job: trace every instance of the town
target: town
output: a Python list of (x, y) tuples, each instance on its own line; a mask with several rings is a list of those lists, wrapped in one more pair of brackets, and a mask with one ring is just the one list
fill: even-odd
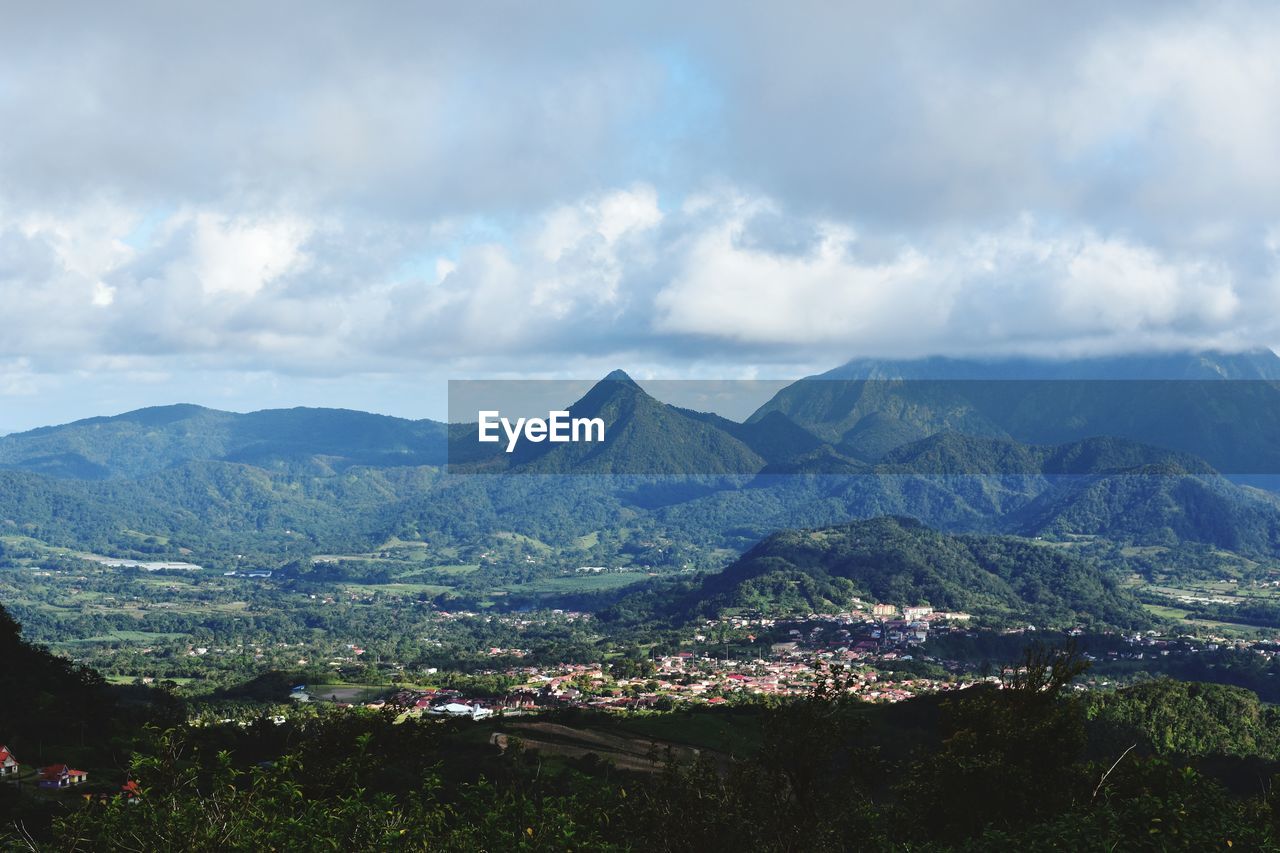
[[(567, 708), (625, 711), (669, 711), (683, 704), (712, 706), (807, 696), (835, 670), (848, 674), (842, 686), (850, 695), (868, 702), (897, 702), (922, 694), (962, 690), (982, 682), (1000, 684), (1002, 672), (978, 672), (972, 660), (949, 659), (925, 652), (931, 638), (977, 639), (993, 634), (1005, 637), (1035, 635), (1035, 625), (997, 631), (973, 626), (971, 614), (856, 602), (860, 609), (834, 614), (812, 614), (783, 619), (744, 615), (706, 621), (688, 639), (688, 649), (639, 661), (516, 665), (476, 670), (474, 676), (494, 678), (510, 687), (501, 693), (453, 687), (388, 686), (381, 695), (363, 702), (348, 701), (298, 686), (288, 694), (292, 702), (331, 701), (338, 706), (479, 719), (498, 714), (524, 714)], [(1092, 636), (1096, 649), (1081, 654), (1100, 669), (1123, 662), (1133, 667), (1230, 650), (1248, 653), (1267, 663), (1275, 661), (1280, 648), (1276, 641), (1167, 635), (1151, 631)], [(758, 655), (736, 658), (725, 651), (730, 637), (753, 644)], [(1078, 689), (1109, 689), (1124, 680), (1102, 674), (1078, 685)], [(523, 658), (527, 649), (491, 647), (486, 653), (493, 658)], [(589, 621), (590, 614), (557, 612), (558, 617)], [(474, 613), (449, 613), (448, 619), (479, 618)], [(419, 677), (428, 681), (441, 674), (433, 668)], [(364, 655), (364, 648), (351, 646), (352, 655)], [(1082, 629), (1074, 629), (1069, 637), (1085, 637)], [(537, 621), (524, 615), (520, 622)]]

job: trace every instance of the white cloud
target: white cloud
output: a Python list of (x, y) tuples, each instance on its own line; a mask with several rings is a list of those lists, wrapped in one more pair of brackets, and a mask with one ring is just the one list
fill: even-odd
[[(1026, 216), (996, 230), (968, 230), (917, 243), (906, 241), (885, 252), (860, 240), (848, 226), (828, 221), (812, 222), (817, 241), (803, 254), (765, 250), (741, 240), (753, 212), (768, 205), (743, 205), (739, 199), (723, 217), (698, 235), (674, 279), (655, 296), (656, 324), (661, 331), (767, 346), (807, 347), (833, 353), (910, 354), (1023, 350), (1043, 351), (1056, 343), (1077, 352), (1084, 341), (1093, 349), (1120, 350), (1144, 347), (1141, 335), (1175, 331), (1191, 346), (1238, 320), (1242, 305), (1231, 271), (1221, 263), (1200, 258), (1165, 257), (1155, 249), (1115, 237), (1105, 237), (1088, 228), (1048, 229)], [(1264, 333), (1275, 333), (1275, 322), (1267, 318)]]
[(300, 248), (312, 231), (311, 225), (295, 218), (255, 219), (235, 218), (203, 211), (192, 218), (194, 232), (192, 252), (183, 262), (189, 265), (187, 270), (173, 270), (174, 275), (192, 274), (206, 295), (214, 296), (223, 294), (251, 296), (273, 281), (288, 273), (295, 273), (305, 268), (306, 258)]
[[(360, 370), (411, 370), (416, 363), (520, 364), (583, 353), (652, 363), (675, 352), (712, 355), (723, 363), (834, 361), (858, 354), (906, 355), (933, 352), (1124, 350), (1152, 346), (1268, 343), (1276, 337), (1274, 264), (1258, 273), (1210, 253), (1174, 253), (1084, 225), (1044, 224), (1028, 213), (996, 227), (953, 229), (924, 236), (866, 230), (861, 223), (797, 215), (778, 200), (722, 187), (690, 197), (668, 215), (659, 208), (654, 187), (637, 185), (585, 196), (532, 217), (527, 226), (501, 235), (447, 227), (425, 230), (454, 245), (426, 245), (409, 238), (386, 242), (341, 222), (318, 222), (287, 211), (247, 218), (216, 210), (178, 210), (159, 223), (150, 242), (135, 249), (119, 242), (98, 216), (46, 222), (0, 244), (0, 285), (16, 323), (7, 343), (10, 355), (66, 365), (110, 355), (142, 360), (130, 369), (172, 371), (175, 360), (196, 358), (204, 366), (341, 376)], [(132, 229), (140, 217), (121, 214), (119, 229)], [(1275, 257), (1264, 238), (1257, 251)]]
[(31, 369), (30, 360), (25, 358), (0, 360), (0, 396), (30, 396), (37, 393), (38, 385), (35, 375)]
[(101, 307), (108, 307), (114, 302), (115, 294), (115, 288), (111, 287), (100, 281), (94, 284), (91, 301), (94, 306)]
[(826, 364), (857, 355), (1029, 351), (1053, 354), (1166, 347), (1280, 344), (1280, 111), (1280, 10), (1273, 4), (1098, 4), (1067, 8), (988, 3), (935, 7), (927, 17), (885, 4), (660, 4), (638, 11), (617, 4), (503, 8), (498, 26), (491, 10), (394, 5), (373, 15), (360, 5), (230, 2), (194, 9), (88, 4), (66, 11), (33, 4), (9, 13), (0, 32), (0, 187), (0, 309), (6, 314), (0, 356), (45, 379), (74, 370), (184, 377), (203, 371), (320, 377), (407, 376), (464, 365), (474, 373), (561, 369), (604, 361), (668, 374)]

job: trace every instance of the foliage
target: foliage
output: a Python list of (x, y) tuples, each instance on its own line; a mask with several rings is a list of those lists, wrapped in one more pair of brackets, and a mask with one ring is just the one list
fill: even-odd
[(848, 610), (854, 593), (897, 605), (929, 605), (936, 609), (1030, 621), (1041, 626), (1142, 626), (1151, 622), (1137, 601), (1118, 585), (1116, 578), (1094, 564), (1054, 550), (1007, 538), (976, 536), (954, 537), (941, 534), (909, 519), (882, 518), (813, 530), (788, 531), (769, 537), (720, 574), (712, 577), (682, 606), (706, 612), (732, 607), (760, 609), (769, 612), (805, 610)]

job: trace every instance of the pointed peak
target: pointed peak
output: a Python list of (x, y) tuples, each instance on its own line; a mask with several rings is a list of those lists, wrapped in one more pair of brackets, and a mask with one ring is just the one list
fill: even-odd
[(602, 381), (626, 382), (631, 384), (635, 384), (634, 380), (622, 369), (615, 369), (606, 375)]
[(575, 414), (585, 412), (594, 414), (609, 401), (623, 399), (637, 400), (649, 398), (644, 391), (627, 373), (619, 369), (611, 372), (593, 385), (591, 389), (570, 408)]

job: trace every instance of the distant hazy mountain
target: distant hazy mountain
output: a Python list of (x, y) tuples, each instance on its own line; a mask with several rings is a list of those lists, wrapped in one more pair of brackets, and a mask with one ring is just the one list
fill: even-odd
[[(1072, 380), (803, 380), (786, 389), (745, 424), (661, 403), (618, 370), (568, 407), (572, 417), (598, 417), (606, 422), (606, 441), (596, 444), (522, 443), (514, 453), (474, 442), (474, 425), (450, 425), (330, 409), (273, 410), (242, 415), (186, 405), (151, 409), (0, 437), (0, 527), (79, 547), (166, 547), (161, 540), (221, 548), (249, 540), (266, 549), (300, 536), (326, 548), (365, 546), (396, 535), (473, 542), (500, 529), (558, 543), (639, 523), (655, 535), (708, 547), (742, 547), (774, 530), (890, 515), (915, 517), (943, 530), (1048, 535), (1078, 533), (1141, 542), (1191, 541), (1252, 554), (1280, 554), (1280, 501), (1229, 482), (1184, 445), (1198, 443), (1229, 462), (1236, 451), (1264, 460), (1280, 440), (1280, 382), (1088, 380), (1081, 391)], [(449, 456), (502, 476), (470, 477), (442, 473), (448, 431)], [(1222, 374), (1263, 373), (1267, 358), (1253, 354), (1241, 362), (1212, 362)], [(1202, 369), (1208, 357), (1162, 358), (1162, 369)], [(1235, 396), (1214, 393), (1221, 386), (1239, 389)]]
[(1280, 356), (1267, 348), (1235, 353), (1220, 351), (1183, 352), (1061, 359), (1042, 359), (1022, 357), (975, 359), (936, 357), (906, 360), (856, 359), (812, 378), (832, 379), (981, 380), (1220, 380), (1280, 380)]
[(112, 417), (101, 417), (0, 437), (0, 468), (21, 469), (61, 477), (88, 479), (141, 476), (187, 462), (212, 460), (244, 463), (266, 468), (305, 466), (315, 470), (340, 469), (353, 465), (382, 466), (444, 464), (445, 426), (434, 421), (414, 421), (341, 409), (294, 408), (239, 414), (184, 404), (144, 409)]
[(750, 417), (749, 424), (780, 413), (849, 457), (876, 461), (896, 447), (942, 432), (1015, 439), (1033, 444), (1056, 444), (1097, 436), (1114, 436), (1198, 455), (1228, 474), (1280, 474), (1280, 358), (1268, 350), (1235, 355), (1208, 353), (1062, 361), (1009, 360), (969, 361), (936, 358), (913, 361), (857, 361), (787, 386)]

